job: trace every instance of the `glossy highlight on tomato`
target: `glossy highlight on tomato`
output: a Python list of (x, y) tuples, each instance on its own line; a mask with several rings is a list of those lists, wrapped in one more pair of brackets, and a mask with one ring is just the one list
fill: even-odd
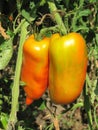
[(34, 35), (31, 35), (25, 42), (23, 46), (23, 61), (21, 71), (21, 80), (27, 84), (23, 87), (26, 94), (26, 104), (29, 105), (35, 100), (39, 99), (43, 94), (47, 88), (48, 84), (48, 54), (49, 42), (49, 38), (46, 37), (44, 38), (40, 41), (35, 40)]
[(71, 103), (76, 100), (79, 96), (83, 88), (86, 76), (87, 66), (87, 60), (88, 62), (87, 53), (87, 49), (86, 44), (84, 39), (80, 34), (76, 33), (70, 33), (64, 36), (60, 36), (59, 34), (54, 34), (51, 38), (49, 48), (49, 62), (50, 60), (49, 67), (49, 87), (48, 87), (51, 100), (55, 103), (58, 104), (67, 104)]

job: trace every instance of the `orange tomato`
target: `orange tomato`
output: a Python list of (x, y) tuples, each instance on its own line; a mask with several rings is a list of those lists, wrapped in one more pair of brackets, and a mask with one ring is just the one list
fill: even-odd
[(48, 84), (48, 50), (49, 42), (49, 38), (46, 38), (46, 37), (40, 41), (36, 41), (34, 38), (34, 35), (31, 35), (25, 42), (23, 46), (23, 60), (21, 72), (21, 80), (25, 82), (27, 84), (24, 86), (24, 90), (26, 93), (26, 104), (29, 105), (35, 100), (39, 99), (42, 96), (46, 89)]
[(53, 102), (57, 104), (66, 104), (71, 103), (75, 100), (77, 99), (77, 98), (80, 94), (83, 88), (86, 76), (87, 64), (88, 59), (87, 56), (87, 49), (86, 44), (84, 39), (80, 34), (76, 33), (69, 33), (69, 34), (65, 36), (61, 36), (58, 34), (54, 34), (51, 38), (49, 46), (49, 62), (50, 60), (49, 67), (49, 91), (50, 97)]

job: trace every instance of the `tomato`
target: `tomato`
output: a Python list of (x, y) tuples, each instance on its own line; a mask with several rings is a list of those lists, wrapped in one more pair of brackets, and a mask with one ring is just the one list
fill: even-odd
[(24, 86), (24, 90), (26, 93), (26, 104), (29, 105), (35, 100), (39, 99), (43, 94), (47, 88), (48, 84), (48, 55), (49, 39), (50, 38), (46, 38), (46, 37), (40, 41), (36, 41), (34, 38), (34, 35), (31, 35), (25, 42), (23, 46), (23, 60), (21, 72), (21, 79), (26, 85)]
[(64, 36), (60, 36), (59, 34), (54, 34), (51, 38), (49, 48), (49, 62), (50, 60), (49, 67), (49, 91), (50, 97), (53, 102), (57, 104), (66, 104), (71, 103), (75, 100), (77, 99), (77, 98), (80, 94), (83, 88), (86, 76), (87, 64), (88, 59), (87, 56), (87, 49), (86, 44), (84, 39), (80, 34), (76, 33), (72, 32), (74, 33), (70, 33)]

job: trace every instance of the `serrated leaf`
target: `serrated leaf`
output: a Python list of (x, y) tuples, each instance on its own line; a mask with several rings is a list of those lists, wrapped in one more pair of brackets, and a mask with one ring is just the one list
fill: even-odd
[(89, 9), (85, 9), (87, 10), (80, 11), (78, 17), (79, 18), (85, 16), (87, 16), (92, 13), (91, 12)]
[(74, 26), (73, 29), (73, 31), (78, 32), (76, 31), (85, 30), (85, 32), (88, 32), (89, 30), (89, 28), (85, 26)]
[(10, 39), (4, 42), (0, 45), (0, 70), (4, 69), (8, 64), (12, 56), (13, 52), (13, 45), (12, 44), (13, 38)]

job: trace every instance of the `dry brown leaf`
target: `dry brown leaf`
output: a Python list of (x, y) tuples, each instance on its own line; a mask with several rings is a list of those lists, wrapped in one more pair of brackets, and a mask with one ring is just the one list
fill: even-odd
[(7, 35), (4, 28), (2, 26), (0, 21), (0, 34), (5, 38), (3, 39), (8, 39), (9, 37), (9, 35)]

